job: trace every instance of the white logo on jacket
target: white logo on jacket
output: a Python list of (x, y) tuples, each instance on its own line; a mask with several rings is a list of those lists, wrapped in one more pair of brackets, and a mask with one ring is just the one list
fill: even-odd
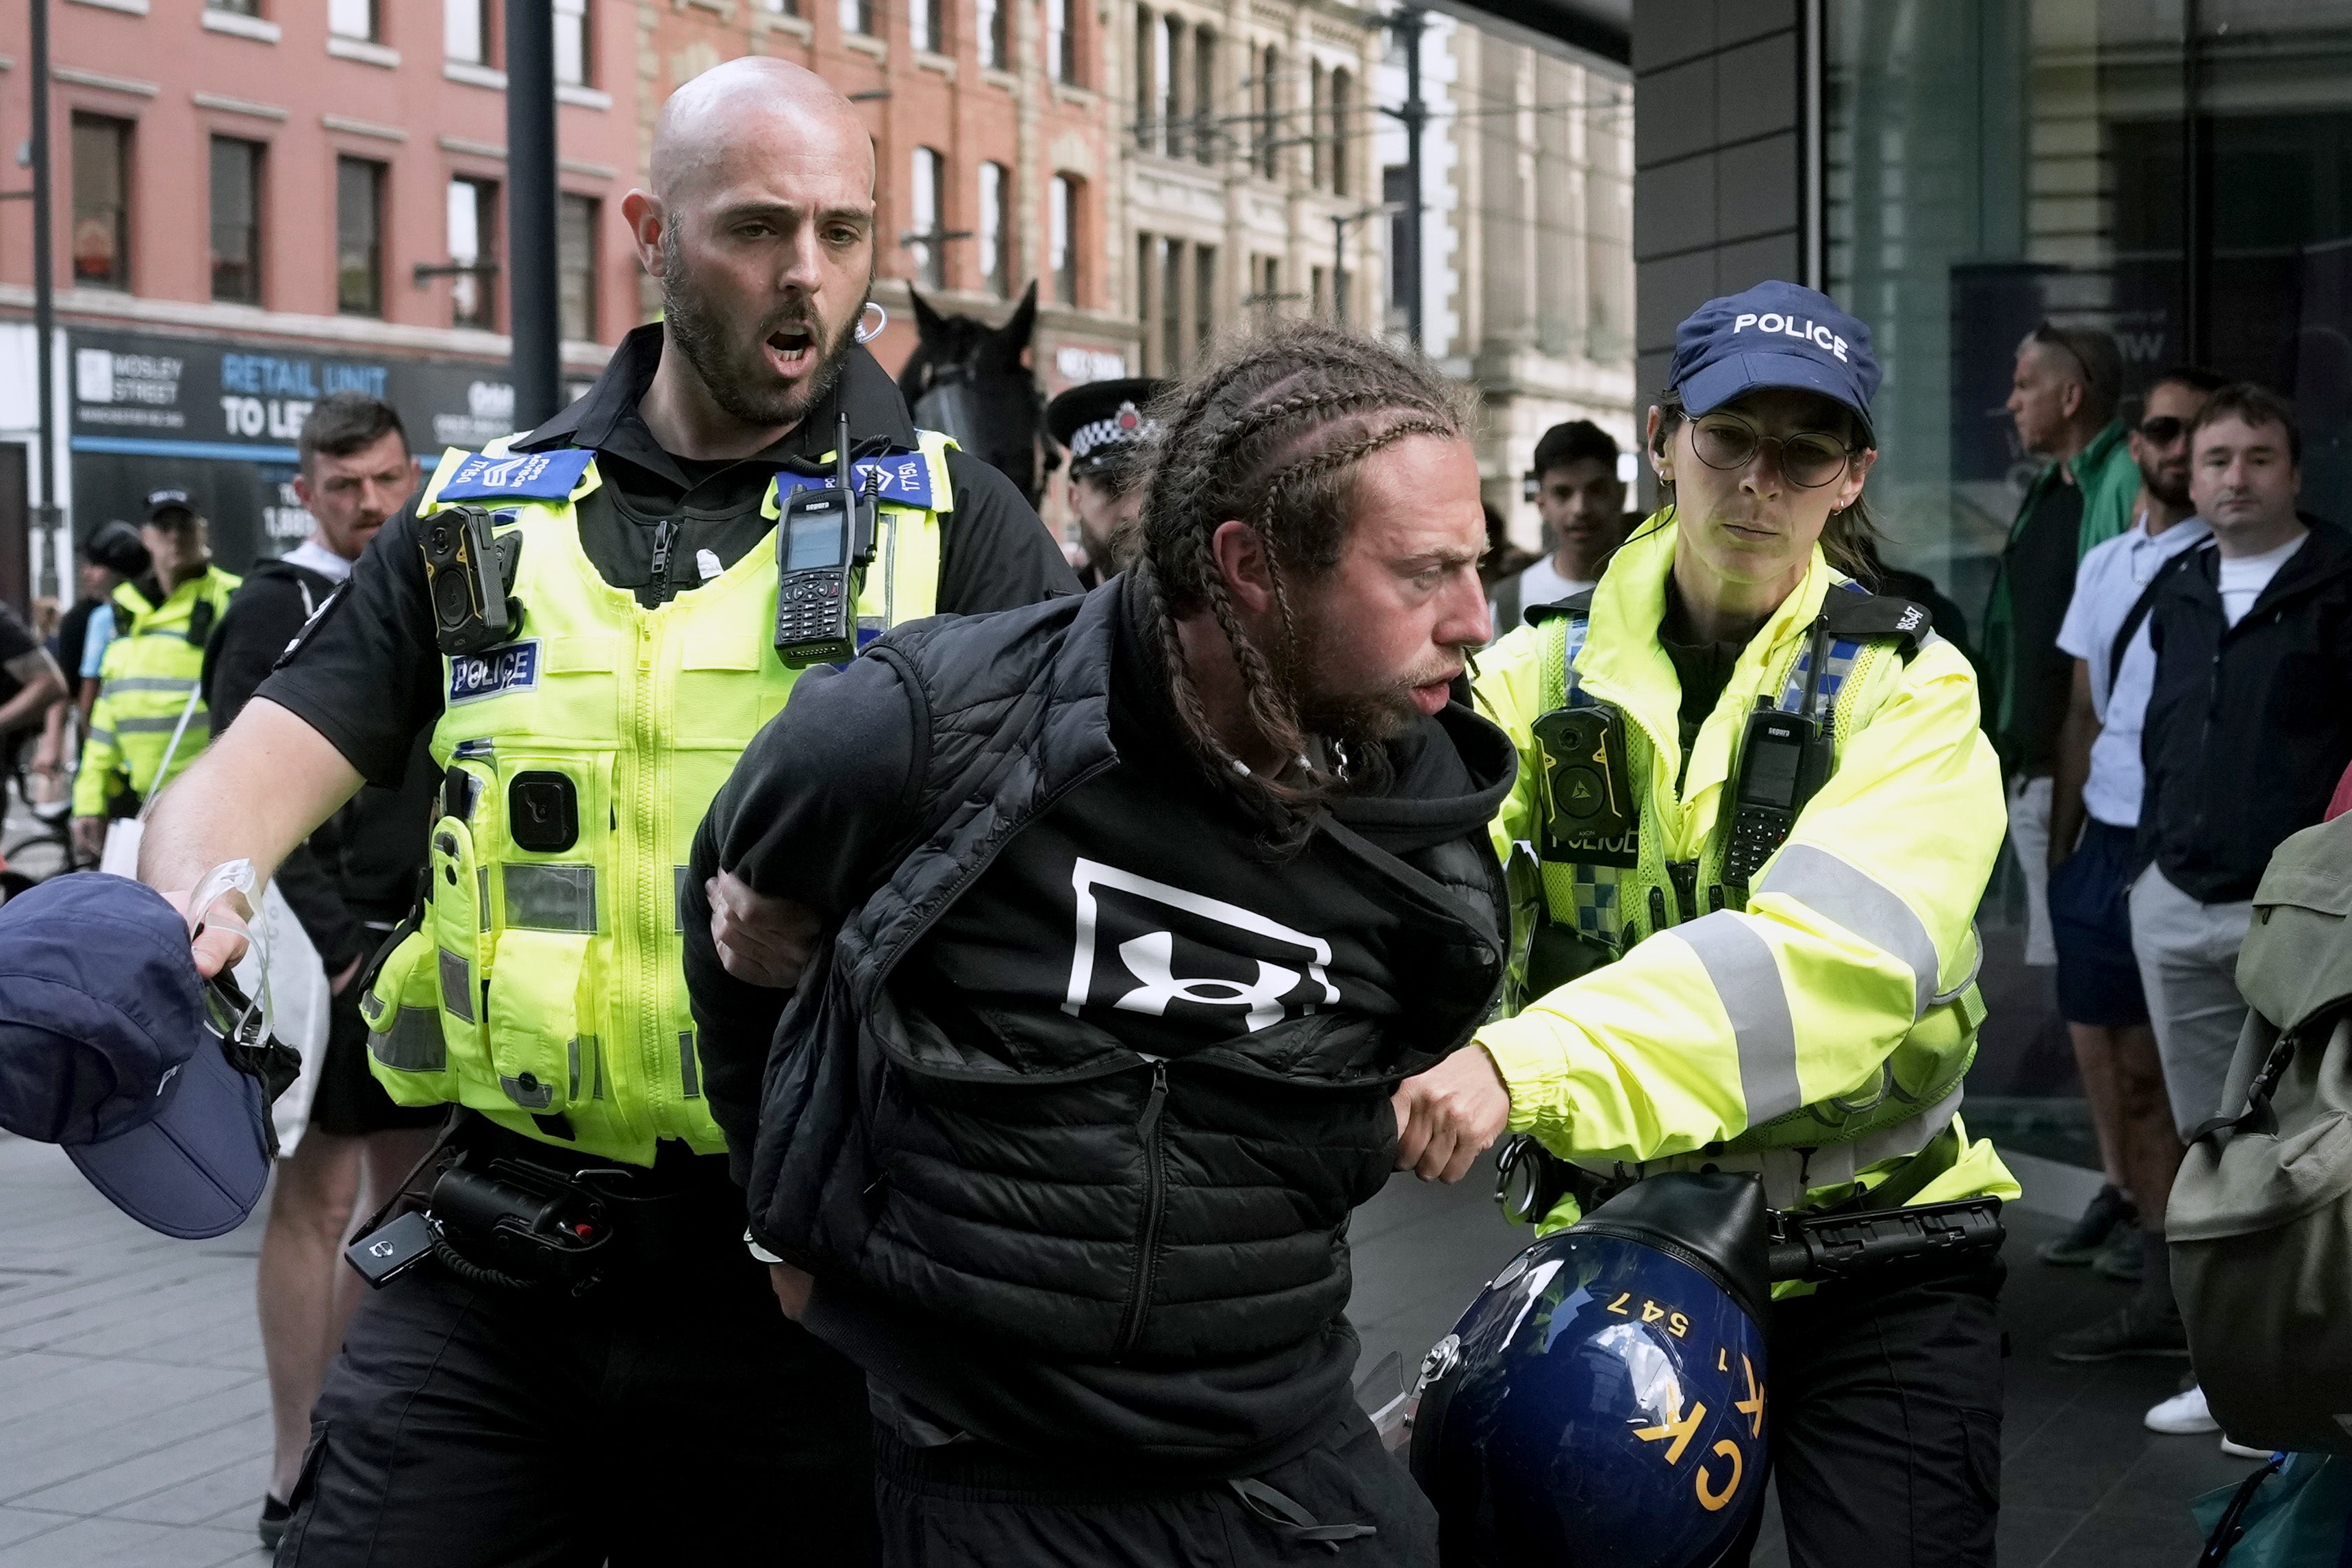
[[(1244, 1009), (1243, 1023), (1253, 1033), (1277, 1023), (1295, 1009), (1302, 1015), (1338, 1002), (1340, 994), (1328, 979), (1329, 943), (1245, 909), (1080, 857), (1071, 874), (1076, 904), (1074, 955), (1065, 1011), (1075, 1016), (1091, 1002), (1152, 1016), (1165, 1016), (1171, 1004)], [(1108, 979), (1108, 995), (1097, 995), (1097, 958), (1107, 929), (1124, 977)], [(1181, 927), (1187, 969), (1206, 962), (1241, 973), (1177, 974)], [(1101, 894), (1121, 895), (1106, 910)]]

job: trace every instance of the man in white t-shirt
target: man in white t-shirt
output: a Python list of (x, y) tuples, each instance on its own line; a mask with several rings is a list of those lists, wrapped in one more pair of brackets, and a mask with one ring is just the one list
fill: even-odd
[(2163, 372), (2148, 388), (2128, 441), (2143, 479), (2135, 524), (2123, 534), (2093, 548), (2083, 559), (2056, 646), (2074, 661), (2070, 705), (2059, 734), (2054, 765), (2048, 902), (2057, 958), (2057, 991), (2100, 1151), (2105, 1183), (2072, 1230), (2036, 1249), (2042, 1261), (2062, 1265), (2092, 1264), (2113, 1279), (2140, 1279), (2145, 1257), (2135, 1210), (2162, 1212), (2179, 1155), (2132, 942), (2126, 905), (2142, 788), (2139, 739), (2155, 663), (2146, 626), (2151, 584), (2166, 562), (2210, 536), (2189, 497), (2189, 428), (2221, 379), (2201, 368), (2179, 367)]
[(1576, 420), (1551, 426), (1537, 444), (1530, 477), (1537, 486), (1536, 501), (1552, 552), (1519, 574), (1498, 584), (1490, 605), (1496, 638), (1521, 625), (1526, 609), (1556, 603), (1595, 585), (1609, 555), (1623, 542), (1626, 486), (1619, 477), (1619, 448), (1614, 439), (1589, 420)]
[[(2292, 833), (2317, 822), (2352, 751), (2352, 537), (2297, 516), (2299, 441), (2293, 405), (2263, 388), (2241, 384), (2214, 393), (2191, 429), (2190, 498), (2214, 537), (2178, 555), (2156, 576), (2147, 631), (2157, 659), (2145, 713), (2141, 754), (2145, 778), (2135, 862), (2144, 867), (2128, 893), (2129, 928), (2179, 1141), (2222, 1110), (2223, 1086), (2246, 1011), (2234, 982), (2237, 955), (2252, 917), (2251, 898), (2274, 847)], [(2112, 1318), (2058, 1339), (2053, 1352), (2073, 1362), (2187, 1352), (2159, 1238), (2162, 1211), (2146, 1204), (2141, 1218), (2151, 1237), (2141, 1290)], [(2211, 1419), (2194, 1390), (2149, 1412), (2150, 1424), (2167, 1431), (2211, 1430)]]

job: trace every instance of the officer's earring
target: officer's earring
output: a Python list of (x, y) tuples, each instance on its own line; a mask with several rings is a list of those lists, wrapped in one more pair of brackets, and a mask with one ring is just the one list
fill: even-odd
[[(869, 300), (862, 310), (853, 336), (861, 344), (870, 342), (887, 329), (888, 319), (887, 309), (877, 302)], [(866, 311), (876, 312), (880, 319), (869, 330), (864, 323)]]

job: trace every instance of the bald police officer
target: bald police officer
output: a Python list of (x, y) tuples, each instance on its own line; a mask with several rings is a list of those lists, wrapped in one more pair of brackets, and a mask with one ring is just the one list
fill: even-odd
[[(814, 74), (772, 58), (741, 58), (701, 75), (669, 99), (654, 136), (650, 184), (623, 202), (643, 266), (664, 288), (665, 320), (628, 335), (591, 392), (541, 428), (487, 454), (446, 454), (414, 517), (388, 521), (283, 664), (152, 817), (142, 876), (182, 902), (209, 866), (242, 857), (270, 869), (365, 780), (394, 784), (420, 731), (444, 774), (430, 840), (432, 893), (376, 958), (364, 998), (372, 1069), (403, 1104), (456, 1103), (445, 1171), (420, 1174), (439, 1234), (419, 1263), (363, 1300), (318, 1403), (279, 1563), (383, 1567), (863, 1560), (872, 1552), (867, 1413), (860, 1374), (781, 1317), (745, 1233), (683, 990), (676, 893), (688, 843), (713, 793), (798, 677), (776, 648), (779, 511), (797, 488), (824, 483), (845, 414), (861, 488), (878, 495), (880, 550), (856, 596), (859, 626), (1018, 605), (1076, 588), (1050, 538), (1005, 479), (913, 427), (893, 384), (856, 341), (877, 260), (873, 149), (857, 111)], [(478, 597), (447, 550), (466, 524), (460, 504), (488, 514), (502, 584)], [(719, 878), (711, 898), (747, 931), (765, 918), (758, 902)], [(209, 927), (196, 943), (200, 966), (215, 969), (241, 942)], [(481, 646), (500, 588), (523, 617)]]

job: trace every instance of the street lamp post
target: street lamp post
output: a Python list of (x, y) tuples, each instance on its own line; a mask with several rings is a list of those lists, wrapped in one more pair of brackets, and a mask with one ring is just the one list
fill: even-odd
[(1423, 342), (1423, 288), (1422, 258), (1423, 209), (1422, 163), (1423, 132), (1429, 115), (1422, 95), (1420, 47), (1427, 15), (1415, 5), (1404, 5), (1388, 21), (1404, 53), (1407, 86), (1406, 100), (1399, 109), (1381, 108), (1403, 124), (1407, 141), (1406, 180), (1408, 187), (1402, 207), (1407, 217), (1395, 264), (1405, 284), (1403, 300), (1409, 340), (1417, 347)]
[(1346, 289), (1347, 281), (1344, 249), (1345, 232), (1348, 226), (1372, 218), (1388, 215), (1397, 210), (1397, 205), (1385, 203), (1367, 206), (1352, 214), (1334, 215), (1331, 218), (1334, 229), (1334, 303), (1336, 324), (1343, 328), (1347, 325)]
[(509, 316), (515, 428), (528, 432), (561, 409), (561, 319), (557, 226), (557, 140), (552, 0), (512, 0), (506, 5), (508, 173), (507, 184)]
[[(33, 216), (35, 318), (37, 339), (37, 409), (41, 505), (34, 511), (34, 530), (47, 533), (52, 544), (63, 543), (55, 531), (63, 518), (58, 503), (54, 369), (55, 301), (50, 126), (48, 0), (30, 0), (30, 146)], [(70, 570), (61, 552), (57, 566), (60, 600), (71, 596)]]

